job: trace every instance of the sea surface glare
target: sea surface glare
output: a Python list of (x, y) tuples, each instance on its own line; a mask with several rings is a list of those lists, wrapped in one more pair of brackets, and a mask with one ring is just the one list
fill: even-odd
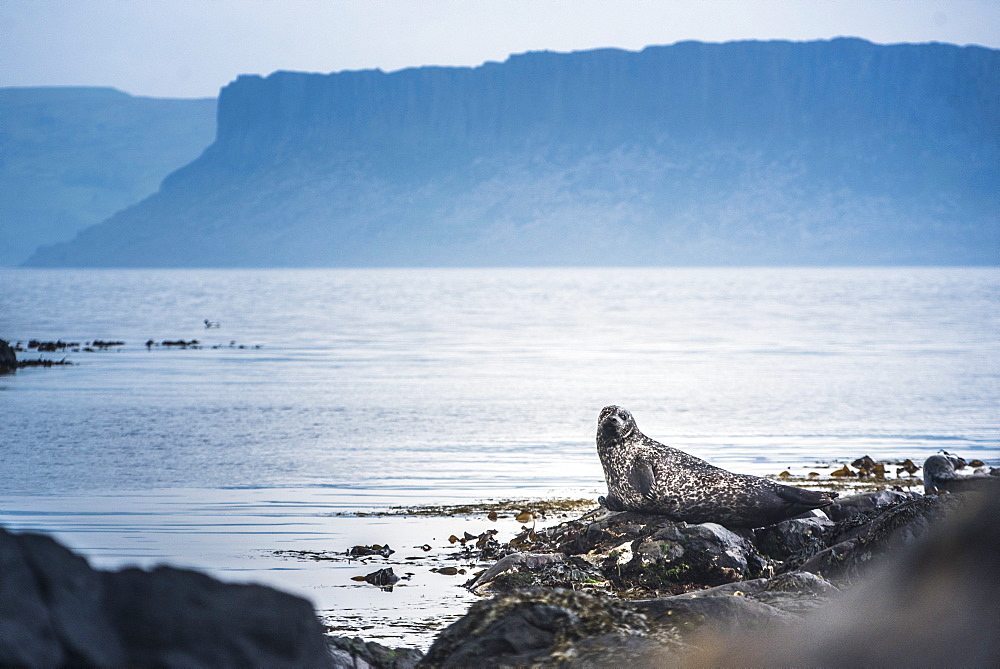
[[(333, 514), (405, 504), (461, 503), (503, 498), (594, 497), (606, 490), (593, 439), (599, 409), (610, 403), (629, 408), (643, 433), (734, 471), (761, 474), (858, 457), (923, 459), (941, 449), (1000, 465), (1000, 269), (990, 268), (752, 269), (563, 269), (182, 270), (0, 270), (0, 337), (14, 342), (121, 340), (126, 344), (105, 351), (45, 354), (75, 366), (29, 369), (0, 378), (0, 525), (51, 532), (103, 568), (164, 562), (200, 567), (228, 579), (264, 581), (305, 594), (322, 610), (384, 612), (373, 629), (390, 639), (393, 615), (421, 608), (417, 594), (389, 593), (351, 582), (343, 568), (277, 558), (275, 549), (343, 551), (356, 543), (441, 541), (470, 520), (366, 519)], [(443, 596), (465, 606), (470, 596), (450, 582)], [(144, 344), (179, 339), (200, 341), (198, 349)], [(426, 638), (405, 628), (397, 638), (426, 645)], [(437, 601), (423, 612), (430, 616), (450, 608)]]

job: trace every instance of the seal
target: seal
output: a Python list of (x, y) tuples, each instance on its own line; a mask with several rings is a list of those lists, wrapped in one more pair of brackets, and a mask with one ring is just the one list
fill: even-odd
[(925, 494), (935, 494), (977, 491), (996, 494), (1000, 492), (1000, 475), (992, 473), (998, 470), (991, 469), (991, 474), (972, 474), (964, 475), (958, 474), (956, 470), (965, 467), (966, 462), (957, 456), (945, 452), (927, 458), (923, 465), (923, 478)]
[(598, 419), (597, 448), (609, 490), (608, 496), (599, 501), (611, 511), (634, 511), (664, 515), (676, 520), (693, 523), (714, 522), (728, 527), (751, 528), (770, 525), (831, 504), (838, 494), (834, 492), (817, 492), (779, 484), (760, 477), (729, 472), (698, 458), (650, 439), (640, 432), (630, 412), (615, 405), (604, 407)]

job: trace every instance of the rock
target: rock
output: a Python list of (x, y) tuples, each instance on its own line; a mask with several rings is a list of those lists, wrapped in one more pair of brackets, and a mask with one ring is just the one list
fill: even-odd
[(687, 666), (837, 666), (982, 667), (995, 666), (1000, 653), (1000, 609), (995, 600), (1000, 584), (1000, 497), (970, 494), (962, 504), (949, 507), (951, 513), (922, 538), (894, 553), (848, 594), (801, 622), (769, 632), (717, 639), (684, 659)]
[(83, 558), (73, 554), (48, 537), (31, 534), (11, 534), (0, 528), (0, 666), (59, 666), (72, 663), (85, 665), (120, 666), (125, 663), (126, 651), (112, 622), (104, 613), (103, 582), (100, 574), (92, 570)]
[[(663, 658), (676, 658), (692, 644), (698, 645), (705, 636), (763, 631), (796, 623), (799, 611), (812, 611), (831, 597), (838, 589), (811, 574), (760, 579), (744, 584), (731, 584), (678, 596), (637, 601), (617, 600), (564, 589), (535, 588), (511, 593), (474, 604), (467, 615), (441, 633), (419, 666), (430, 667), (553, 665), (565, 663), (575, 666), (654, 666), (678, 664)], [(797, 608), (788, 604), (794, 591), (802, 598), (819, 603)], [(772, 595), (787, 608), (762, 601)], [(750, 595), (738, 590), (745, 585)]]
[[(845, 518), (837, 523), (822, 517), (793, 519), (755, 532), (736, 533), (711, 523), (692, 525), (628, 512), (587, 514), (589, 522), (573, 521), (537, 532), (539, 543), (583, 552), (572, 554), (511, 554), (494, 566), (490, 579), (506, 573), (526, 573), (534, 577), (577, 560), (599, 567), (620, 593), (634, 595), (637, 585), (662, 584), (681, 578), (692, 578), (684, 594), (640, 600), (619, 599), (548, 588), (521, 589), (474, 605), (467, 615), (441, 634), (421, 666), (489, 666), (570, 664), (576, 666), (662, 666), (771, 665), (764, 646), (753, 662), (732, 662), (729, 655), (713, 655), (721, 648), (735, 658), (762, 638), (780, 638), (800, 649), (807, 638), (826, 640), (823, 628), (809, 627), (812, 637), (790, 637), (782, 630), (799, 629), (803, 621), (823, 619), (832, 609), (850, 617), (850, 609), (837, 608), (844, 594), (837, 584), (862, 585), (854, 602), (876, 599), (888, 602), (882, 614), (889, 620), (899, 584), (892, 572), (872, 580), (872, 569), (932, 536), (936, 525), (979, 504), (983, 495), (915, 496), (877, 495), (861, 496), (843, 509)], [(774, 554), (807, 558), (804, 568), (772, 576), (744, 579), (736, 574), (769, 573), (752, 562), (765, 560), (757, 549), (767, 543)], [(974, 590), (978, 580), (970, 565), (966, 565), (964, 593), (980, 607), (992, 606), (989, 594)], [(862, 627), (840, 641), (847, 648), (871, 649)], [(984, 534), (994, 533), (994, 516), (985, 515), (977, 521)], [(824, 665), (838, 664), (834, 646), (827, 647)], [(993, 569), (998, 558), (983, 559), (982, 569)], [(908, 664), (927, 665), (910, 652)], [(942, 601), (950, 597), (948, 588), (936, 590)], [(959, 628), (953, 628), (951, 639), (962, 638)], [(894, 664), (882, 653), (880, 665)], [(984, 579), (987, 586), (996, 578), (992, 572)], [(852, 655), (852, 664), (870, 664)], [(697, 588), (722, 580), (715, 588)], [(983, 619), (997, 618), (991, 610)], [(941, 569), (948, 564), (942, 552)], [(795, 563), (789, 557), (781, 567)]]
[(489, 568), (465, 584), (469, 589), (478, 594), (491, 590), (505, 591), (519, 587), (525, 587), (536, 584), (535, 580), (529, 575), (526, 579), (508, 578), (498, 583), (501, 578), (508, 575), (541, 570), (542, 568), (565, 563), (567, 558), (563, 553), (513, 553), (500, 559)]
[(105, 574), (105, 595), (112, 620), (127, 650), (128, 663), (143, 666), (243, 666), (291, 667), (306, 665), (329, 666), (330, 661), (320, 625), (308, 601), (265, 586), (223, 583), (198, 572), (168, 567), (159, 567), (149, 572), (133, 568)]
[(762, 553), (777, 560), (787, 560), (794, 557), (812, 554), (827, 547), (826, 537), (836, 524), (826, 516), (801, 519), (791, 519), (763, 528), (757, 529), (754, 534), (755, 544)]
[(370, 546), (362, 545), (357, 545), (348, 550), (346, 554), (351, 557), (358, 557), (376, 555), (387, 558), (395, 552), (387, 545), (374, 544)]
[(925, 494), (950, 493), (980, 491), (991, 494), (1000, 494), (1000, 478), (986, 474), (959, 475), (955, 469), (965, 467), (965, 461), (957, 457), (945, 454), (930, 456), (925, 462), (923, 468)]
[(741, 596), (715, 596), (701, 597), (689, 595), (681, 595), (672, 597), (640, 601), (634, 603), (635, 610), (647, 616), (651, 625), (668, 629), (682, 637), (695, 632), (702, 634), (745, 632), (768, 628), (772, 626), (789, 624), (795, 617), (769, 605)]
[(913, 543), (916, 539), (928, 533), (931, 524), (950, 512), (960, 508), (971, 500), (963, 496), (956, 495), (946, 497), (928, 496), (918, 497), (888, 508), (869, 522), (857, 524), (852, 519), (843, 523), (831, 534), (830, 547), (813, 555), (801, 565), (800, 570), (820, 574), (831, 580), (852, 580), (864, 574), (875, 558), (880, 557), (888, 552)]
[(366, 642), (359, 638), (335, 637), (327, 637), (326, 641), (333, 659), (333, 669), (412, 669), (424, 656), (418, 649), (410, 648), (393, 649), (374, 642)]
[[(638, 614), (625, 603), (569, 590), (534, 588), (499, 596), (491, 600), (476, 602), (465, 616), (448, 627), (438, 636), (419, 666), (424, 667), (488, 667), (567, 663), (579, 664), (603, 657), (606, 661), (617, 656), (619, 664), (625, 657), (624, 648), (629, 648), (633, 637), (647, 637), (650, 631), (645, 616)], [(645, 642), (631, 644), (633, 653), (646, 653), (650, 647)], [(618, 655), (602, 656), (611, 651)]]
[(16, 355), (14, 351), (6, 340), (0, 339), (0, 374), (12, 373), (16, 371), (18, 366)]
[(196, 571), (162, 567), (149, 571), (132, 568), (116, 572), (93, 571), (86, 561), (43, 534), (12, 534), (0, 528), (0, 666), (220, 666), (317, 667), (332, 666), (320, 626), (309, 601), (264, 586), (223, 583)]
[(619, 588), (640, 587), (655, 590), (665, 589), (682, 590), (684, 584), (713, 585), (771, 574), (772, 563), (760, 554), (752, 543), (753, 533), (749, 530), (731, 530), (714, 523), (692, 524), (672, 520), (660, 515), (626, 512), (598, 511), (537, 533), (534, 548), (544, 548), (570, 556), (577, 556), (596, 567)]
[(364, 579), (367, 583), (387, 589), (391, 591), (392, 587), (399, 579), (391, 567), (383, 568), (365, 575)]
[(795, 571), (768, 578), (762, 578), (722, 585), (704, 590), (694, 591), (678, 597), (688, 598), (698, 598), (732, 596), (745, 597), (770, 606), (787, 613), (800, 614), (815, 610), (840, 593), (838, 588), (821, 577), (807, 572)]
[[(760, 555), (748, 537), (714, 523), (693, 524), (668, 522), (660, 525), (652, 536), (636, 541), (633, 545), (634, 558), (624, 566), (624, 570), (637, 574), (639, 581), (648, 586), (656, 587), (664, 582), (696, 583), (706, 585), (716, 585), (759, 576), (770, 569), (768, 561)], [(751, 536), (751, 531), (741, 531)]]

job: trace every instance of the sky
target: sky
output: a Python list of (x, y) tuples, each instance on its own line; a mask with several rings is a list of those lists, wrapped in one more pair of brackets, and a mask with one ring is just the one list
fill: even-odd
[(812, 40), (852, 35), (880, 43), (937, 41), (1000, 48), (1000, 0), (576, 0), (0, 0), (0, 86), (111, 86), (136, 95), (159, 97), (212, 97), (240, 73), (268, 74), (279, 69), (318, 72), (380, 68), (387, 71), (423, 65), (475, 66), (487, 61), (504, 61), (510, 54), (536, 50), (573, 51), (612, 46), (631, 50), (690, 39), (714, 42), (748, 39)]

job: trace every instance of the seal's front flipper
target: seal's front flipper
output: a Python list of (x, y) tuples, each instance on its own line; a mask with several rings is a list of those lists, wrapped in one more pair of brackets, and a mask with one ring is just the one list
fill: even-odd
[(617, 512), (626, 510), (622, 503), (616, 498), (610, 495), (608, 497), (600, 496), (598, 499), (599, 504), (611, 511)]
[(651, 500), (655, 498), (654, 491), (655, 482), (656, 478), (651, 465), (647, 462), (638, 459), (628, 473), (628, 479), (633, 488), (637, 491), (646, 499)]

